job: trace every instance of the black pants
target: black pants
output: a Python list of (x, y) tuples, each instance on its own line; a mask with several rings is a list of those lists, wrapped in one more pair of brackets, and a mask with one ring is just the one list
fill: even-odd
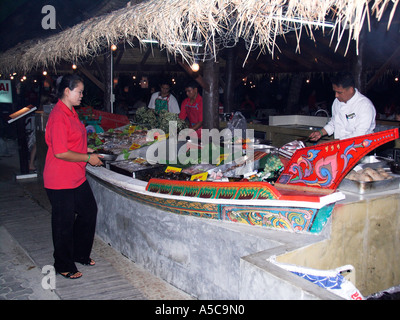
[(97, 205), (88, 181), (86, 181), (81, 185), (74, 189), (64, 189), (60, 190), (46, 189), (48, 197), (52, 206), (52, 231), (54, 250), (54, 267), (57, 272), (78, 272), (75, 262), (86, 263), (89, 259), (93, 243), (95, 231), (97, 212)]

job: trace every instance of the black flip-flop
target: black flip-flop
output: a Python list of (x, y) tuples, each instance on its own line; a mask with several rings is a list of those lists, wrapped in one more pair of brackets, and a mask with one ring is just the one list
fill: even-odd
[(82, 273), (80, 276), (76, 276), (75, 278), (75, 275), (79, 272), (81, 271), (76, 271), (78, 272), (67, 272), (66, 274), (58, 272), (59, 274), (65, 278), (70, 279), (78, 279), (82, 277)]

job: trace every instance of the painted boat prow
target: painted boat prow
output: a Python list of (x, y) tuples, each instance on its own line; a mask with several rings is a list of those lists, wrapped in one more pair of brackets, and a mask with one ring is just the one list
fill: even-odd
[(348, 173), (363, 157), (378, 147), (386, 143), (399, 138), (399, 132), (397, 128), (347, 139), (339, 140), (335, 140), (296, 150), (277, 180), (277, 187), (289, 189), (302, 188), (306, 187), (320, 190), (327, 193), (335, 191), (338, 187), (340, 183)]

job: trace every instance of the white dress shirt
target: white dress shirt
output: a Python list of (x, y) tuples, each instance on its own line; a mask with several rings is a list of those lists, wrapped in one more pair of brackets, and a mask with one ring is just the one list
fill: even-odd
[(324, 128), (328, 135), (334, 134), (334, 139), (344, 139), (367, 134), (372, 133), (375, 127), (375, 121), (376, 111), (373, 103), (356, 89), (354, 96), (345, 103), (340, 101), (336, 98), (332, 105), (332, 117)]

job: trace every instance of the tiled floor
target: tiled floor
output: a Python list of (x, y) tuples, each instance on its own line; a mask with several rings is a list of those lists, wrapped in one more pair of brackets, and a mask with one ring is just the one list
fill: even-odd
[[(102, 260), (106, 264), (111, 265), (110, 270), (116, 271), (127, 283), (132, 285), (135, 289), (139, 290), (141, 299), (156, 300), (192, 300), (194, 298), (169, 284), (122, 255), (100, 239), (96, 237), (93, 249), (93, 257), (95, 257), (100, 265)], [(17, 182), (15, 178), (19, 173), (19, 158), (13, 143), (9, 149), (9, 154), (0, 156), (0, 184), (3, 189), (8, 189), (17, 188), (19, 194), (23, 196), (25, 200), (30, 198), (31, 202), (24, 201), (24, 206), (31, 203), (33, 208), (38, 204), (42, 212), (50, 218), (51, 207), (48, 201), (47, 196), (43, 188), (43, 182), (39, 179), (18, 179)], [(14, 218), (9, 215), (0, 221), (8, 221), (11, 230), (11, 223), (15, 226), (14, 231), (16, 233), (18, 220), (9, 221)], [(50, 250), (44, 250), (46, 255), (49, 255)], [(29, 248), (23, 248), (29, 255)], [(66, 281), (68, 285), (72, 285), (72, 281)], [(17, 241), (22, 245), (23, 241)], [(5, 197), (1, 199), (5, 202)], [(24, 208), (28, 212), (29, 208)], [(33, 254), (38, 255), (37, 251)], [(22, 234), (18, 237), (24, 237)], [(49, 245), (51, 247), (51, 240)], [(43, 266), (36, 266), (40, 268)]]

